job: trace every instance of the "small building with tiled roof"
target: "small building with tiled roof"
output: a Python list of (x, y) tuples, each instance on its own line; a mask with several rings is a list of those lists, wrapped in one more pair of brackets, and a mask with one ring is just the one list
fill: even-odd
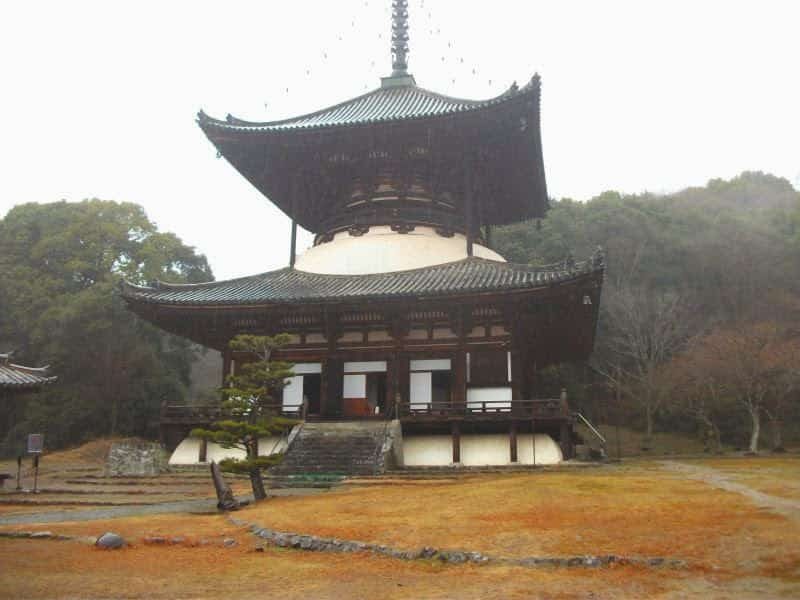
[(18, 365), (11, 362), (12, 353), (0, 353), (0, 394), (33, 390), (55, 382), (57, 377), (49, 375), (49, 366), (37, 368)]
[[(0, 434), (0, 441), (13, 430), (20, 417), (22, 408), (20, 401), (24, 401), (25, 396), (57, 381), (57, 377), (50, 375), (48, 366), (37, 368), (24, 366), (12, 363), (12, 353), (0, 353)], [(19, 446), (22, 440), (16, 440), (12, 447)], [(10, 442), (6, 438), (6, 443)]]
[[(224, 377), (251, 358), (233, 353), (227, 345), (236, 334), (290, 334), (292, 343), (277, 355), (295, 364), (295, 373), (278, 409), (308, 421), (399, 421), (404, 450), (397, 460), (411, 466), (503, 464), (558, 461), (573, 454), (573, 419), (565, 398), (542, 399), (539, 372), (550, 364), (588, 359), (593, 347), (604, 268), (602, 252), (578, 262), (569, 257), (556, 265), (538, 266), (509, 263), (492, 246), (492, 227), (546, 216), (548, 205), (540, 130), (540, 77), (489, 100), (463, 100), (422, 89), (407, 69), (407, 1), (394, 0), (392, 30), (393, 72), (372, 92), (312, 113), (281, 121), (253, 122), (231, 117), (216, 119), (201, 111), (196, 122), (220, 155), (293, 221), (288, 267), (234, 280), (187, 285), (156, 282), (143, 286), (126, 283), (121, 292), (130, 309), (161, 328), (222, 352)], [(192, 424), (193, 416), (169, 406), (161, 425), (178, 429), (164, 436), (174, 446)], [(315, 234), (314, 246), (298, 256), (295, 248), (298, 225)]]

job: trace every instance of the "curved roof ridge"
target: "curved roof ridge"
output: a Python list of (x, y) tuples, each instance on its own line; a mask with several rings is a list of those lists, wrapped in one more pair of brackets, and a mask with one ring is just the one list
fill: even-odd
[(123, 286), (129, 289), (150, 291), (155, 290), (171, 290), (194, 289), (201, 289), (205, 287), (213, 287), (218, 284), (241, 282), (277, 273), (281, 271), (286, 271), (293, 270), (289, 267), (282, 268), (251, 275), (222, 280), (217, 280), (205, 282), (191, 283), (175, 283), (165, 282), (157, 279), (151, 283), (154, 285), (141, 285), (133, 283), (125, 279), (122, 280)]
[(30, 367), (16, 364), (12, 363), (8, 363), (7, 367), (8, 366), (13, 368), (27, 373), (36, 374), (42, 373), (40, 374), (46, 375), (50, 368), (50, 365), (46, 365), (41, 367)]
[[(277, 130), (330, 127), (342, 124), (352, 124), (403, 119), (422, 118), (439, 114), (449, 114), (469, 111), (495, 105), (528, 92), (538, 86), (540, 77), (536, 73), (525, 86), (519, 88), (515, 82), (505, 91), (498, 95), (484, 100), (478, 100), (454, 97), (420, 87), (414, 84), (387, 88), (379, 87), (363, 94), (318, 110), (288, 118), (264, 122), (250, 121), (228, 114), (225, 120), (215, 119), (200, 109), (197, 120), (200, 125), (207, 124), (238, 129)], [(420, 103), (421, 99), (429, 100), (425, 103)]]

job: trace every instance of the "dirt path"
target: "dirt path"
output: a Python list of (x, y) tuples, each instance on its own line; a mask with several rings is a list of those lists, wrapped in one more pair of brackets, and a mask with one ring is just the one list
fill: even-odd
[[(88, 521), (172, 513), (217, 513), (216, 499), (205, 498), (200, 499), (165, 502), (147, 505), (133, 505), (106, 507), (75, 511), (51, 511), (5, 515), (0, 515), (0, 525), (33, 524), (55, 523), (67, 521)], [(328, 490), (315, 488), (289, 488), (287, 489), (269, 489), (270, 496), (297, 496), (314, 495), (322, 493)], [(252, 501), (252, 495), (236, 496), (242, 500)]]
[(54, 511), (0, 516), (0, 525), (35, 524), (54, 523), (68, 521), (82, 521), (101, 520), (136, 516), (183, 512), (216, 512), (216, 501), (209, 499), (161, 503), (150, 505), (139, 505), (106, 507), (77, 511)]
[(754, 502), (757, 506), (771, 510), (777, 513), (791, 518), (800, 519), (800, 501), (783, 498), (763, 493), (741, 483), (735, 481), (728, 475), (718, 470), (712, 468), (675, 461), (661, 461), (660, 463), (664, 468), (681, 474), (688, 478), (700, 481), (717, 488), (741, 494)]

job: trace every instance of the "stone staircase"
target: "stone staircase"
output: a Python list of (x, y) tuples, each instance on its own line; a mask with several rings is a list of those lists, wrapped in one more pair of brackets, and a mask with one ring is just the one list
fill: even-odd
[(318, 423), (305, 423), (293, 441), (282, 462), (269, 470), (266, 475), (272, 487), (329, 487), (350, 476), (368, 476), (382, 474), (385, 470), (387, 453), (392, 449), (386, 422), (357, 421), (352, 422)]

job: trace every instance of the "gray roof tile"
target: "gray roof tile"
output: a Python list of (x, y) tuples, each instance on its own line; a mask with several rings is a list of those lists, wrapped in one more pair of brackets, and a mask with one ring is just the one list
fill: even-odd
[(602, 262), (593, 261), (561, 263), (545, 267), (539, 267), (474, 258), (468, 258), (455, 262), (407, 271), (365, 275), (335, 275), (311, 273), (288, 268), (233, 280), (196, 284), (175, 284), (157, 283), (150, 287), (141, 286), (125, 283), (121, 294), (128, 300), (147, 303), (181, 305), (248, 305), (321, 302), (428, 296), (444, 296), (491, 291), (530, 289), (565, 282), (590, 273), (603, 272)]
[(0, 354), (0, 388), (20, 389), (37, 387), (43, 385), (54, 382), (58, 378), (49, 376), (47, 367), (38, 368), (26, 367), (14, 364), (10, 362), (10, 354)]
[(284, 120), (268, 122), (249, 122), (229, 115), (225, 121), (213, 119), (201, 111), (198, 116), (198, 120), (202, 126), (208, 125), (229, 130), (265, 132), (345, 126), (368, 123), (395, 121), (448, 115), (479, 109), (497, 104), (533, 90), (538, 90), (539, 79), (536, 75), (525, 87), (519, 89), (515, 84), (509, 90), (497, 97), (487, 100), (471, 100), (455, 98), (433, 92), (413, 85), (397, 87), (379, 88), (363, 95), (336, 105), (308, 114)]

